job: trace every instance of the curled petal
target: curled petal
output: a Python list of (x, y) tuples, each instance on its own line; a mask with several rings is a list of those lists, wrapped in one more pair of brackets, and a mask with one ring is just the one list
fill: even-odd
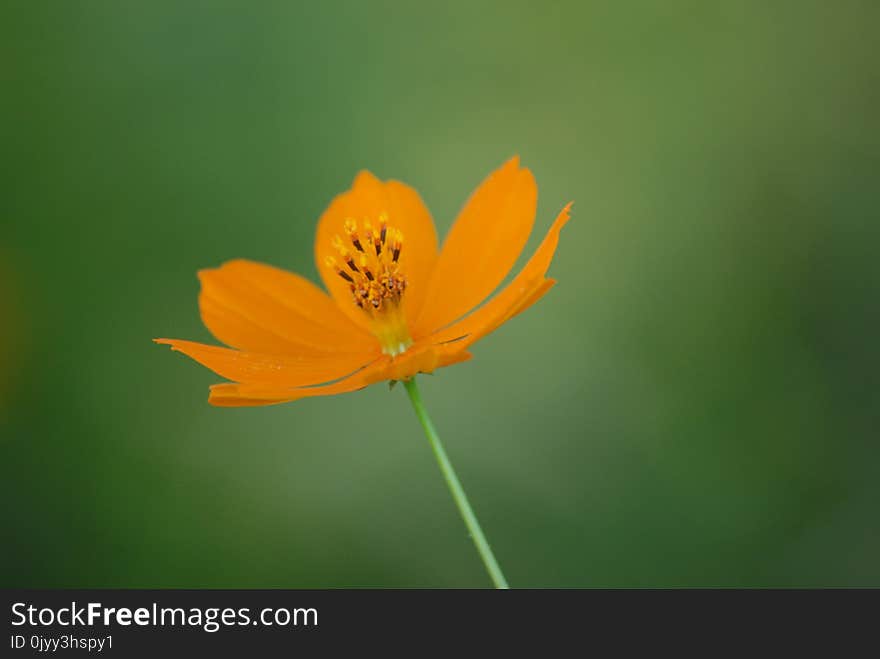
[(261, 406), (289, 402), (309, 397), (334, 395), (354, 391), (384, 380), (402, 380), (419, 373), (429, 373), (438, 368), (465, 361), (471, 357), (470, 353), (458, 347), (424, 346), (420, 348), (412, 348), (405, 353), (394, 358), (384, 355), (366, 367), (344, 379), (326, 385), (294, 388), (252, 383), (225, 383), (212, 386), (209, 401), (212, 405), (226, 407)]
[(478, 187), (463, 208), (445, 241), (432, 276), (428, 291), (429, 304), (425, 304), (413, 330), (415, 338), (429, 334), (453, 322), (481, 303), (494, 291), (507, 275), (519, 256), (529, 237), (534, 221), (537, 199), (537, 188), (530, 169), (520, 167), (518, 157), (514, 157), (493, 173)]
[(430, 341), (440, 344), (451, 342), (460, 343), (463, 348), (472, 344), (536, 302), (555, 284), (555, 280), (545, 277), (558, 244), (560, 230), (569, 221), (570, 202), (559, 214), (539, 247), (517, 276), (501, 291), (484, 305), (461, 320), (441, 330), (430, 337)]

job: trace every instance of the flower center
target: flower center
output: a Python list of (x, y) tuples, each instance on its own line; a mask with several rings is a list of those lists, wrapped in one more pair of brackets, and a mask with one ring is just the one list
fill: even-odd
[(369, 317), (372, 330), (382, 346), (383, 352), (392, 356), (402, 353), (412, 344), (402, 306), (403, 295), (407, 284), (405, 275), (401, 271), (399, 261), (403, 243), (403, 235), (399, 230), (388, 225), (387, 214), (381, 213), (376, 226), (367, 218), (360, 225), (356, 220), (349, 218), (345, 220), (344, 227), (346, 237), (334, 236), (332, 244), (339, 257), (328, 256), (324, 262), (349, 284), (353, 302)]

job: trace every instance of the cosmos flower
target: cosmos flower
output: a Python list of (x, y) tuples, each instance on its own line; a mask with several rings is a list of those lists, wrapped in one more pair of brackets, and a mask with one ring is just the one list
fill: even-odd
[(383, 380), (404, 380), (470, 359), (470, 346), (539, 300), (556, 282), (545, 276), (558, 242), (560, 230), (569, 218), (570, 203), (561, 211), (538, 249), (518, 274), (496, 294), (492, 295), (510, 272), (531, 233), (536, 211), (537, 189), (532, 173), (515, 157), (491, 174), (469, 198), (440, 250), (431, 216), (415, 189), (395, 180), (381, 181), (365, 170), (357, 175), (350, 190), (336, 196), (318, 222), (314, 256), (327, 293), (303, 277), (268, 265), (240, 259), (198, 273), (201, 284), (199, 304), (204, 325), (228, 348), (175, 339), (158, 339), (232, 382), (212, 385), (208, 402), (220, 406), (255, 406), (287, 402), (307, 397), (350, 392)]

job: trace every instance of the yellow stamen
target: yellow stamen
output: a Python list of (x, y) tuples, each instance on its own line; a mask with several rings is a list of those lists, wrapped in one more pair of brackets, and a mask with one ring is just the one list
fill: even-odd
[[(330, 256), (325, 259), (325, 264), (350, 284), (353, 302), (370, 318), (371, 329), (381, 344), (383, 352), (392, 356), (400, 355), (412, 344), (403, 308), (403, 297), (406, 287), (406, 276), (401, 272), (399, 260), (403, 245), (403, 233), (390, 225), (387, 213), (383, 212), (378, 215), (378, 228), (366, 217), (360, 227), (354, 218), (345, 218), (344, 231), (347, 242), (339, 235), (334, 236), (331, 242), (334, 249), (349, 268), (345, 270), (335, 258)], [(357, 251), (354, 257), (349, 245)]]

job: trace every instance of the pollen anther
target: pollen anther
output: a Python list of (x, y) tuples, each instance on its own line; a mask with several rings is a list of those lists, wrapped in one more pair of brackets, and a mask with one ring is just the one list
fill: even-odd
[[(346, 218), (343, 226), (345, 239), (337, 234), (331, 239), (332, 246), (348, 269), (343, 269), (335, 257), (329, 256), (324, 262), (349, 284), (354, 304), (370, 317), (372, 327), (386, 354), (395, 355), (401, 353), (412, 343), (402, 308), (402, 300), (407, 284), (405, 275), (401, 271), (400, 260), (403, 244), (402, 232), (390, 225), (387, 213), (381, 212), (375, 225), (367, 218), (360, 224), (352, 218)], [(357, 252), (356, 257), (352, 252), (352, 248)]]

